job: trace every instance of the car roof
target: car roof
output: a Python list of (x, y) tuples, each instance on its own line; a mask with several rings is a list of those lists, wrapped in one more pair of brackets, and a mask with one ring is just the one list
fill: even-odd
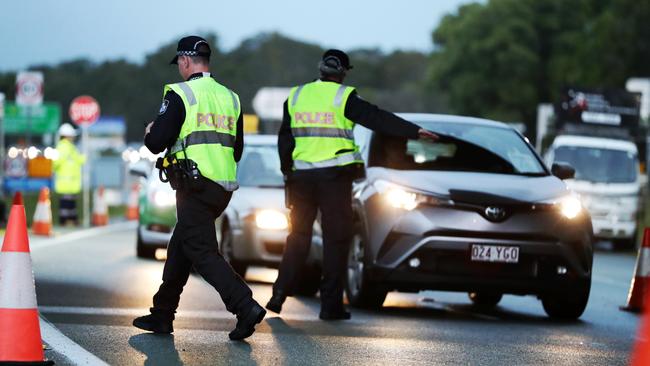
[(575, 135), (561, 135), (556, 137), (552, 145), (557, 147), (560, 146), (576, 146), (598, 148), (620, 150), (637, 152), (637, 147), (633, 142), (624, 140), (607, 138)]
[(503, 128), (512, 129), (512, 127), (505, 123), (487, 119), (465, 116), (441, 114), (419, 113), (397, 113), (397, 115), (416, 124), (420, 123), (435, 122), (442, 122), (461, 123)]
[(262, 135), (258, 134), (246, 134), (244, 140), (245, 144), (268, 145), (277, 145), (277, 139), (278, 139), (277, 135), (263, 134)]

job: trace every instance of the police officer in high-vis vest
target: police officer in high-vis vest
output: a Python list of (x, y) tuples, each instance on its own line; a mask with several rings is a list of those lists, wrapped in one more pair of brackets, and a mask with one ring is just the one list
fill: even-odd
[(265, 308), (279, 313), (286, 298), (292, 294), (309, 251), (312, 238), (312, 227), (318, 211), (320, 211), (323, 235), (323, 269), (320, 292), (321, 304), (320, 318), (324, 320), (350, 319), (350, 313), (343, 307), (343, 288), (346, 272), (346, 261), (353, 228), (353, 214), (351, 204), (352, 180), (363, 175), (363, 161), (353, 135), (353, 128), (357, 123), (383, 134), (414, 139), (419, 138), (437, 139), (436, 135), (375, 106), (359, 97), (354, 87), (342, 85), (347, 72), (352, 68), (347, 54), (339, 50), (327, 50), (319, 63), (320, 79), (293, 88), (284, 104), (284, 115), (278, 138), (278, 145), (282, 171), (287, 179), (287, 200), (291, 209), (291, 231), (288, 237), (278, 277), (273, 287), (273, 294)]
[(58, 156), (53, 163), (53, 170), (55, 174), (54, 189), (55, 193), (59, 196), (59, 223), (63, 226), (69, 223), (76, 225), (78, 224), (78, 216), (76, 204), (77, 197), (81, 191), (82, 187), (82, 167), (86, 160), (85, 156), (81, 155), (74, 144), (74, 140), (77, 133), (74, 127), (70, 123), (65, 123), (60, 126), (58, 132), (60, 140), (56, 147)]
[(202, 277), (218, 291), (228, 311), (238, 316), (236, 327), (228, 336), (234, 340), (240, 340), (253, 334), (255, 325), (262, 320), (266, 312), (252, 297), (252, 291), (219, 253), (215, 229), (215, 220), (226, 208), (234, 191), (238, 188), (236, 177), (237, 164), (243, 151), (243, 120), (238, 95), (213, 79), (208, 71), (211, 51), (206, 39), (194, 35), (179, 40), (176, 54), (171, 63), (176, 65), (185, 82), (165, 85), (163, 101), (156, 119), (146, 127), (145, 144), (155, 155), (166, 149), (165, 158), (157, 161), (162, 181), (169, 181), (176, 192), (177, 223), (167, 249), (167, 258), (163, 273), (163, 282), (153, 299), (152, 314), (136, 318), (133, 323), (138, 328), (159, 333), (173, 333), (172, 324), (182, 290), (188, 279), (191, 267), (195, 268)]

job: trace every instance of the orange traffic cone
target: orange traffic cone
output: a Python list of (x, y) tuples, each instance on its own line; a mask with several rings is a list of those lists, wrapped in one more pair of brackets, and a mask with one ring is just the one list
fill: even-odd
[(33, 223), (32, 228), (32, 233), (38, 235), (50, 236), (52, 233), (52, 220), (51, 203), (50, 199), (49, 190), (47, 187), (43, 187), (40, 191), (38, 201), (34, 215)]
[[(635, 366), (645, 366), (650, 365), (650, 313), (646, 307), (643, 315), (637, 335), (636, 340), (631, 357), (630, 365)], [(645, 303), (650, 303), (650, 292), (646, 292), (645, 297)]]
[(139, 185), (136, 183), (134, 183), (128, 198), (126, 214), (126, 220), (137, 220), (139, 217), (138, 199)]
[(22, 195), (18, 192), (15, 197), (11, 210), (0, 256), (0, 364), (15, 364), (22, 363), (29, 364), (52, 365), (53, 362), (44, 360), (44, 354), (42, 345), (35, 289), (30, 255), (25, 212), (22, 200)]
[(104, 198), (104, 187), (100, 186), (95, 193), (93, 210), (92, 221), (92, 226), (104, 226), (108, 224), (108, 208)]
[(644, 306), (644, 300), (646, 289), (650, 274), (650, 228), (645, 228), (644, 232), (642, 245), (638, 251), (637, 261), (635, 267), (635, 275), (632, 279), (627, 301), (627, 305), (621, 307), (621, 310), (634, 312), (638, 312), (642, 310)]

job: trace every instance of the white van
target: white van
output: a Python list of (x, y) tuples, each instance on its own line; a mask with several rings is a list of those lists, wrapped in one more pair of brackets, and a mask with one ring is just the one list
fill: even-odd
[(633, 248), (636, 243), (637, 221), (640, 204), (640, 191), (644, 180), (640, 170), (637, 147), (633, 142), (608, 138), (572, 135), (560, 135), (555, 138), (545, 157), (547, 163), (550, 167), (554, 162), (564, 162), (569, 164), (576, 170), (575, 179), (566, 181), (569, 187), (580, 195), (583, 204), (592, 217), (593, 230), (596, 238), (611, 240), (616, 248)]

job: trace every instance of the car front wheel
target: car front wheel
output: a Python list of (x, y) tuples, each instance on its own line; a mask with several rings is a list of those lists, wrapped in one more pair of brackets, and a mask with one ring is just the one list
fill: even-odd
[(140, 232), (140, 230), (137, 230), (136, 249), (136, 251), (137, 257), (144, 258), (155, 258), (156, 249), (158, 248), (154, 247), (150, 247), (144, 244)]
[(348, 259), (348, 263), (346, 287), (346, 294), (349, 302), (352, 306), (366, 308), (381, 308), (387, 295), (387, 291), (370, 281), (367, 277), (365, 262), (365, 244), (362, 237), (360, 229), (357, 228), (351, 244)]
[(233, 241), (233, 237), (232, 232), (229, 226), (227, 221), (224, 221), (220, 231), (221, 251), (223, 257), (230, 265), (233, 269), (240, 277), (244, 278), (247, 271), (247, 264), (243, 262), (236, 260), (234, 256)]
[(586, 307), (589, 298), (591, 283), (591, 278), (584, 283), (579, 285), (572, 290), (560, 295), (560, 294), (547, 295), (542, 297), (542, 304), (545, 311), (551, 318), (566, 320), (574, 320), (580, 317), (583, 313)]

